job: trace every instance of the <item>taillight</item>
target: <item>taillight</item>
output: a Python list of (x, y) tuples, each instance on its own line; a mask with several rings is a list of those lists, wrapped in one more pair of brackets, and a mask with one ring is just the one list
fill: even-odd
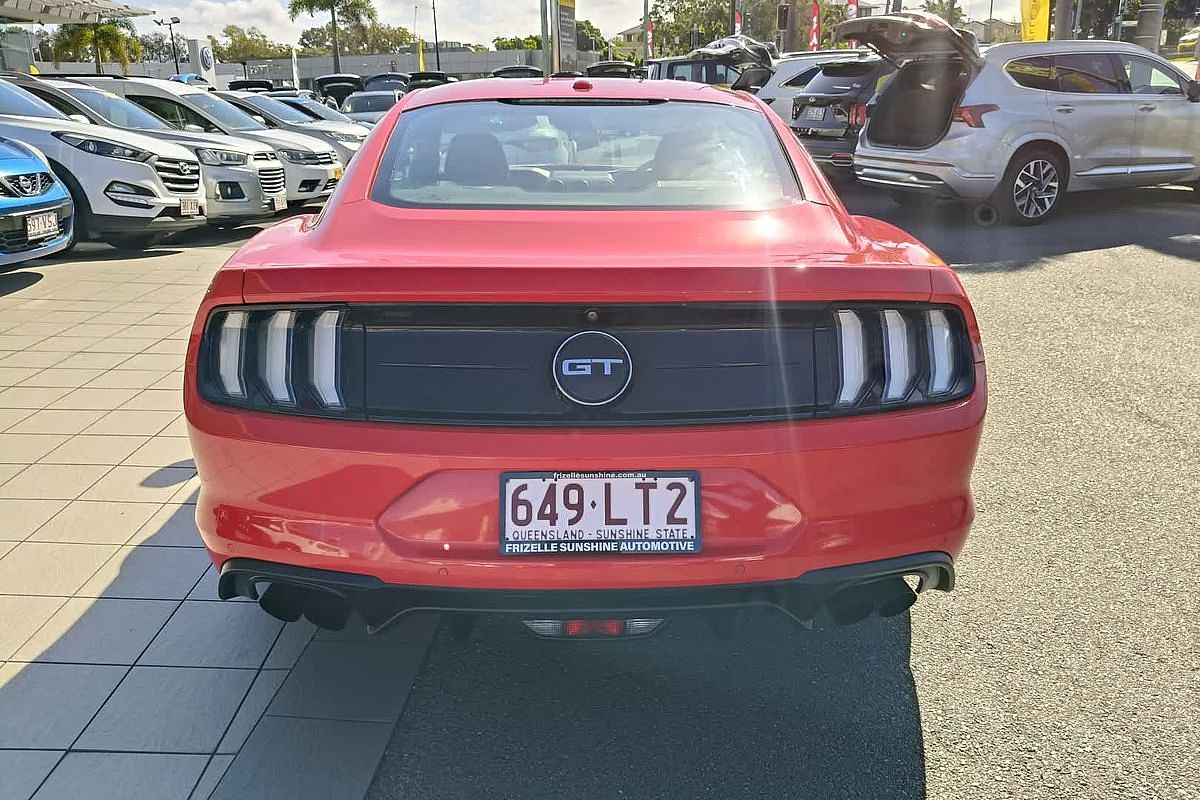
[(953, 113), (952, 120), (956, 122), (962, 122), (973, 128), (981, 128), (985, 127), (983, 117), (987, 113), (999, 110), (999, 106), (994, 104), (975, 104), (957, 107)]
[(901, 404), (906, 406), (943, 401), (965, 395), (973, 385), (972, 353), (961, 314), (954, 308), (862, 308), (837, 310), (835, 316), (840, 374), (835, 407), (842, 409), (869, 410)]
[(848, 125), (852, 128), (861, 128), (866, 124), (867, 114), (867, 105), (864, 103), (856, 103), (850, 106), (848, 117)]
[(209, 318), (202, 343), (197, 382), (201, 395), (213, 403), (265, 410), (338, 417), (361, 416), (361, 374), (343, 367), (362, 357), (362, 332), (359, 326), (347, 327), (343, 308), (302, 306), (261, 308), (246, 306), (216, 310)]

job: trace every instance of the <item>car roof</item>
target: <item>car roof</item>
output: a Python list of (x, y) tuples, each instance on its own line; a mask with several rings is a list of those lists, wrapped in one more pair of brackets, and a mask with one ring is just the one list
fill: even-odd
[(1016, 57), (1036, 55), (1046, 55), (1096, 50), (1127, 53), (1137, 55), (1155, 55), (1142, 47), (1131, 43), (1107, 40), (1060, 40), (1056, 41), (998, 43), (987, 47), (984, 52), (985, 60), (997, 57), (1008, 59)]
[(347, 96), (347, 100), (352, 97), (373, 96), (396, 96), (399, 90), (369, 90), (354, 92)]
[(758, 110), (750, 96), (711, 86), (692, 82), (590, 77), (586, 78), (489, 78), (458, 82), (422, 89), (406, 96), (407, 108), (462, 101), (529, 99), (575, 99), (589, 101), (618, 100), (665, 100), (706, 102)]

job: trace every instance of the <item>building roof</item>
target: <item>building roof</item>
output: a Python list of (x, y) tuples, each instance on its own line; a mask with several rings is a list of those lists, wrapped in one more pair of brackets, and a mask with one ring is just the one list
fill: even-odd
[(106, 0), (0, 0), (0, 21), (15, 23), (42, 23), (53, 24), (99, 22), (104, 20), (154, 15), (154, 10), (127, 5)]

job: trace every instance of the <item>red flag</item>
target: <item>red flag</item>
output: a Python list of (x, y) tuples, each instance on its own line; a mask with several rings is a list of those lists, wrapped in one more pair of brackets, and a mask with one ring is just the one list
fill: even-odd
[(647, 55), (651, 57), (653, 56), (653, 22), (651, 20), (647, 22), (647, 43), (646, 41), (647, 49)]
[(811, 7), (811, 15), (810, 38), (809, 44), (811, 52), (819, 49), (821, 38), (820, 11), (820, 3), (814, 0)]
[(859, 6), (858, 0), (847, 0), (846, 5), (845, 18), (848, 20), (854, 19), (858, 16)]
[(741, 11), (735, 11), (734, 35), (739, 35), (742, 33), (743, 25), (743, 19)]

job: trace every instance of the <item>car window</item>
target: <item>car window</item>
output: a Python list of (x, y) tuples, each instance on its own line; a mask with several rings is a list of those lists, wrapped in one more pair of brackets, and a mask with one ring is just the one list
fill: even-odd
[(266, 130), (266, 126), (256, 121), (248, 114), (227, 101), (208, 92), (195, 92), (187, 95), (186, 103), (200, 109), (217, 121), (225, 129), (235, 131), (257, 131)]
[(286, 101), (291, 105), (295, 106), (310, 114), (316, 118), (340, 122), (353, 123), (353, 120), (340, 112), (314, 100), (307, 98), (294, 98)]
[(349, 113), (354, 113), (386, 111), (398, 102), (396, 96), (390, 92), (385, 94), (359, 94), (349, 96), (343, 104), (342, 111)]
[(67, 116), (81, 112), (69, 102), (51, 93), (46, 92), (40, 87), (25, 87), (27, 91), (53, 107), (62, 114)]
[(167, 130), (171, 127), (164, 120), (140, 106), (112, 93), (97, 89), (72, 89), (63, 90), (110, 124), (118, 127), (142, 130)]
[(1178, 78), (1161, 66), (1146, 58), (1121, 54), (1120, 58), (1131, 91), (1136, 94), (1173, 95), (1184, 96), (1185, 92)]
[(1053, 91), (1057, 89), (1054, 67), (1051, 57), (1045, 56), (1039, 56), (1014, 60), (1007, 65), (1005, 69), (1009, 76), (1023, 87), (1040, 90)]
[(207, 132), (220, 131), (211, 121), (189, 108), (176, 101), (161, 97), (131, 94), (127, 95), (127, 99), (163, 119), (176, 128), (182, 129), (189, 125), (195, 125)]
[(875, 60), (861, 62), (828, 63), (821, 66), (819, 71), (804, 88), (807, 93), (834, 94), (856, 93), (869, 84), (873, 86), (875, 82), (875, 74), (880, 68), (880, 62)]
[(1069, 93), (1120, 93), (1124, 91), (1124, 76), (1119, 76), (1113, 59), (1109, 53), (1098, 52), (1096, 53), (1058, 55), (1054, 57), (1054, 64), (1057, 80), (1057, 91)]
[(262, 96), (244, 97), (239, 98), (240, 103), (260, 113), (288, 123), (299, 124), (307, 124), (313, 122), (308, 115), (297, 109), (274, 98)]
[(391, 205), (427, 207), (722, 208), (763, 208), (799, 200), (799, 187), (778, 137), (762, 113), (718, 104), (679, 102), (637, 105), (598, 102), (579, 105), (474, 101), (421, 107), (404, 113), (391, 137), (371, 197)]
[(0, 80), (0, 115), (11, 115), (62, 119), (66, 116), (41, 99), (5, 81)]

